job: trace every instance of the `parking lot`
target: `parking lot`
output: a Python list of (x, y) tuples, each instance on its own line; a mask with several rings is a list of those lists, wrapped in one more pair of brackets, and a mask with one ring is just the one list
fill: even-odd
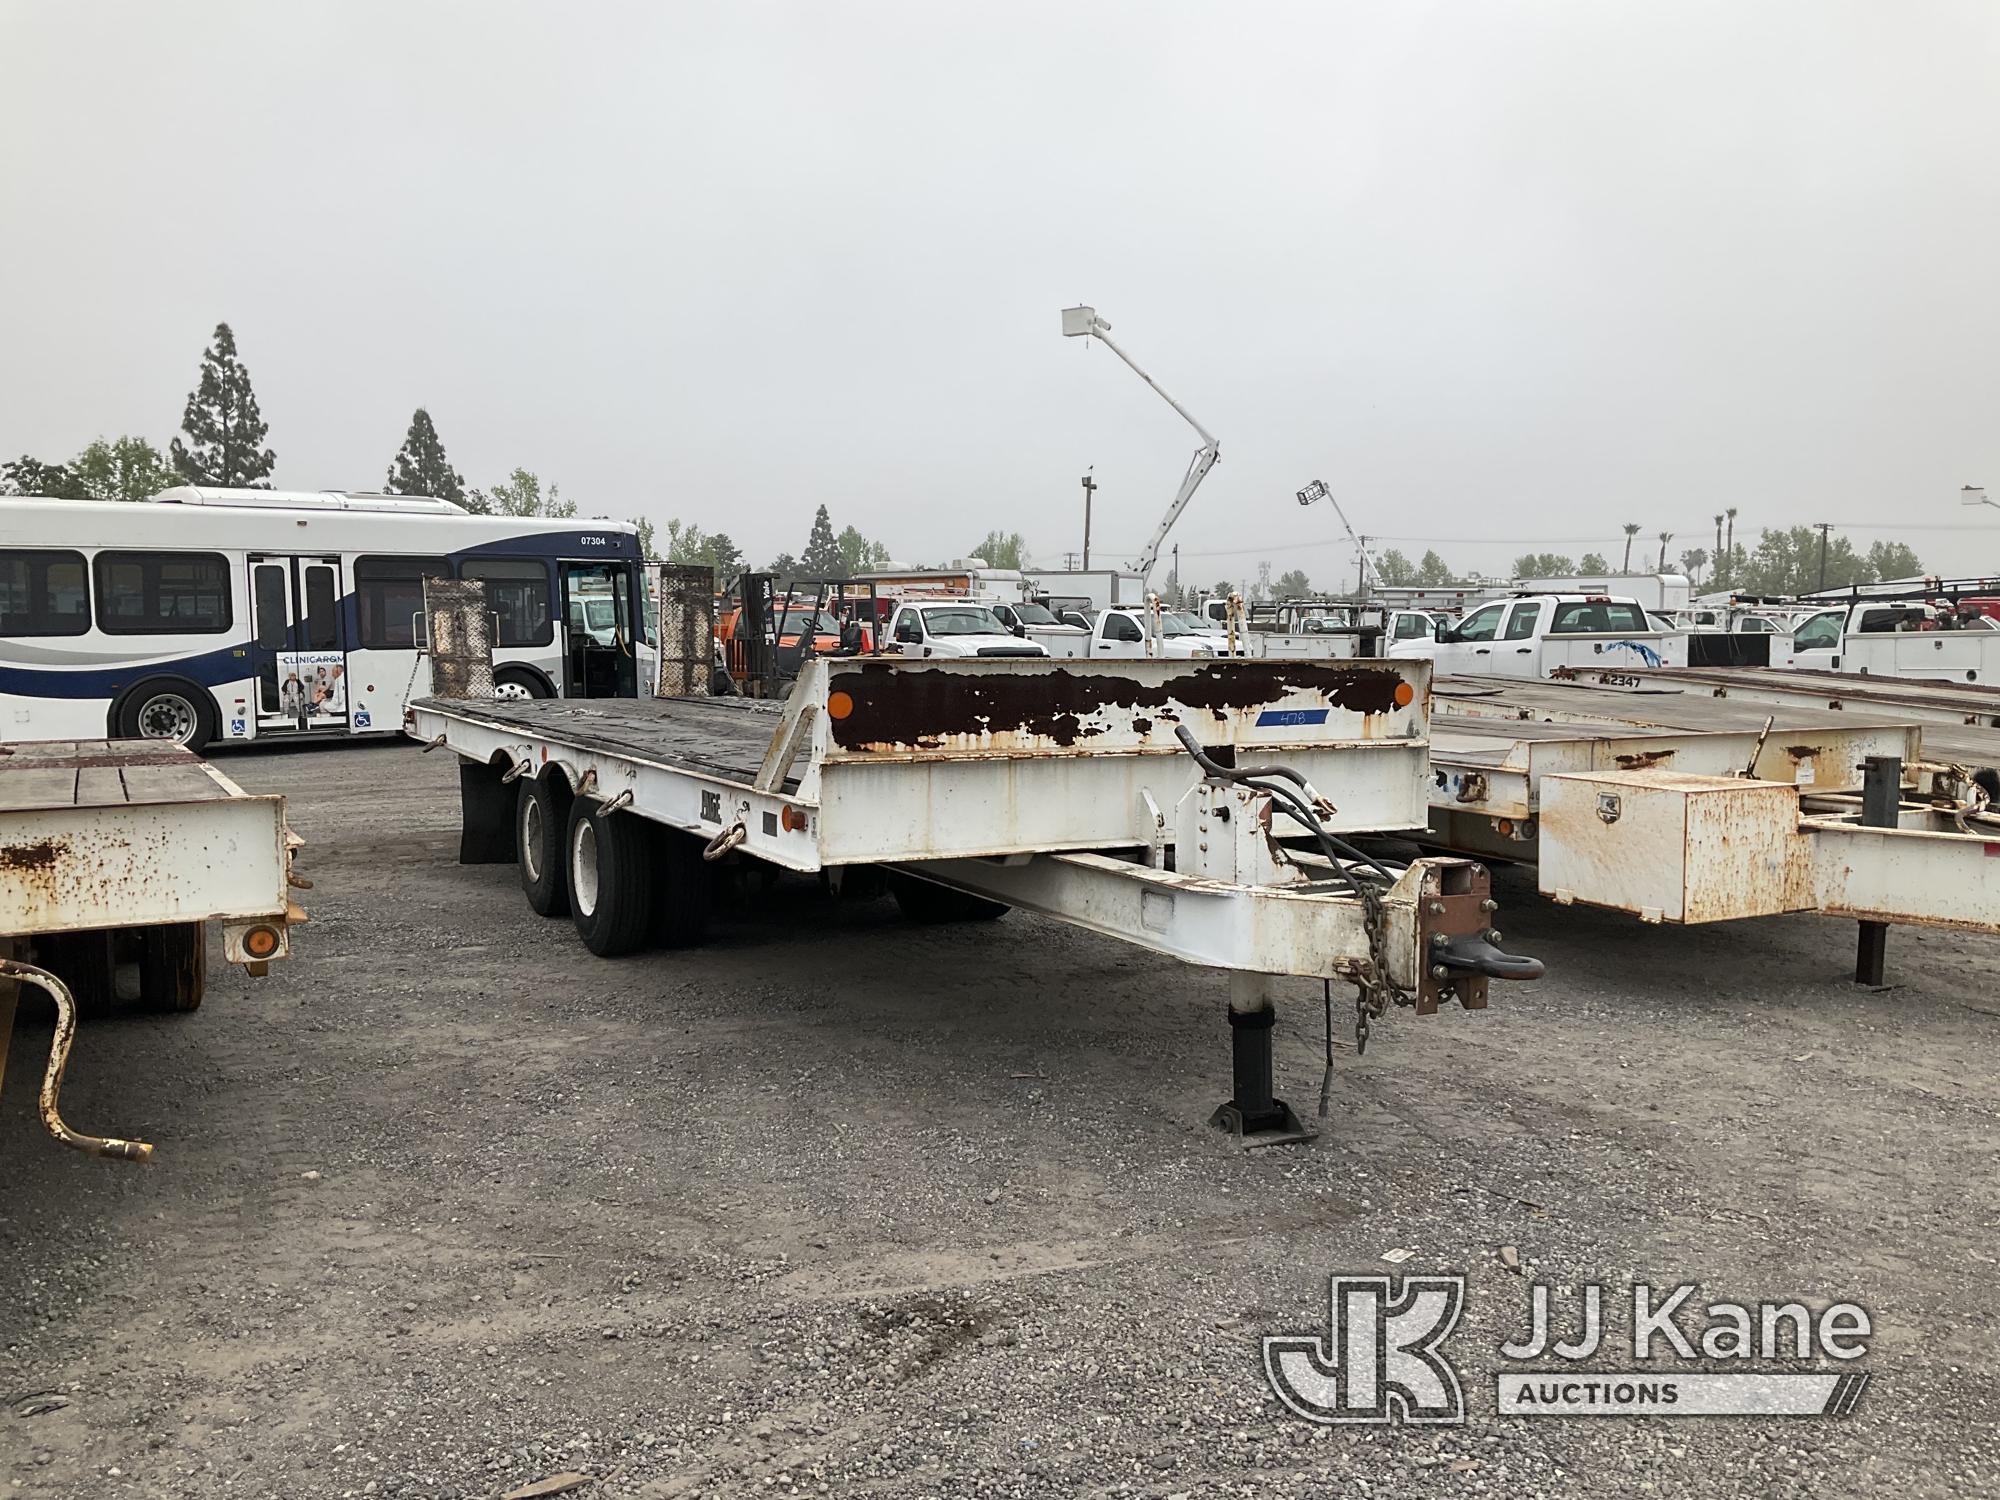
[[(85, 1028), (63, 1097), (74, 1124), (154, 1140), (150, 1166), (83, 1160), (44, 1139), (32, 1111), (49, 1021), (26, 1004), (1, 1100), (0, 1483), (29, 1496), (491, 1496), (567, 1472), (588, 1498), (689, 1495), (1767, 1495), (1992, 1493), (2000, 1478), (1995, 1415), (1997, 997), (1993, 940), (1897, 929), (1883, 993), (1851, 986), (1852, 924), (1806, 917), (1683, 931), (1544, 901), (1523, 869), (1495, 872), (1508, 946), (1547, 961), (1543, 982), (1496, 987), (1486, 1013), (1391, 1014), (1357, 1058), (1344, 990), (1332, 1115), (1316, 1145), (1243, 1153), (1203, 1123), (1229, 1090), (1221, 978), (1035, 918), (920, 930), (887, 903), (834, 905), (808, 882), (745, 890), (704, 949), (604, 962), (524, 905), (511, 867), (459, 867), (453, 762), (385, 744), (216, 757), (247, 789), (287, 794), (312, 919), (264, 981), (216, 964), (205, 1008), (189, 1017), (113, 1016)], [(1874, 1315), (1865, 1400), (1845, 1419), (1497, 1418), (1498, 1344), (1525, 1331), (1529, 1278), (1559, 1286), (1700, 1283), (1705, 1298), (1858, 1301)], [(1466, 1318), (1451, 1340), (1471, 1410), (1463, 1427), (1316, 1427), (1283, 1411), (1261, 1374), (1263, 1334), (1325, 1332), (1328, 1274), (1389, 1272), (1467, 1274)], [(1294, 980), (1280, 1009), (1279, 1091), (1309, 1115), (1320, 1084), (1320, 992)]]

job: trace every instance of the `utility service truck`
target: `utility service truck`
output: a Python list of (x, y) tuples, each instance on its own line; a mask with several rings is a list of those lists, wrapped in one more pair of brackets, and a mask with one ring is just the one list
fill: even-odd
[(1687, 635), (1655, 628), (1638, 601), (1606, 595), (1534, 594), (1494, 601), (1474, 609), (1451, 627), (1439, 627), (1434, 636), (1391, 640), (1387, 654), (1394, 658), (1432, 658), (1440, 675), (1468, 673), (1519, 678), (1547, 678), (1580, 668), (1686, 666)]

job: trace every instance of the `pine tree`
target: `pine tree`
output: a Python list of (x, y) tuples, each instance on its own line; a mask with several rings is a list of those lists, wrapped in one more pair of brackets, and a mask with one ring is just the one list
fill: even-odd
[(822, 504), (818, 507), (807, 545), (799, 560), (799, 573), (808, 578), (827, 578), (839, 576), (842, 571), (842, 556), (830, 520), (826, 506)]
[(217, 324), (212, 345), (205, 351), (199, 385), (188, 397), (182, 428), (192, 442), (185, 444), (176, 436), (170, 445), (173, 464), (183, 480), (190, 484), (226, 488), (267, 488), (276, 457), (272, 450), (260, 447), (269, 431), (262, 419), (247, 370), (238, 362), (234, 334), (226, 323)]
[(462, 476), (452, 469), (428, 411), (419, 407), (414, 413), (404, 444), (397, 454), (388, 473), (384, 489), (391, 494), (434, 497), (460, 504), (466, 503)]

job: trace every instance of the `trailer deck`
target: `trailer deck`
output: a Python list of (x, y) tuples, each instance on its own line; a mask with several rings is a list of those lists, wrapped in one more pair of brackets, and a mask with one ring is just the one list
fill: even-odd
[(1344, 834), (1421, 829), (1428, 772), (1428, 663), (1420, 661), (928, 660), (872, 656), (809, 660), (783, 704), (692, 697), (580, 702), (429, 697), (411, 705), (411, 734), (460, 757), (463, 862), (518, 862), (531, 907), (546, 916), (567, 909), (587, 945), (603, 957), (699, 940), (715, 862), (752, 859), (823, 876), (838, 890), (890, 890), (917, 921), (978, 919), (1018, 906), (1230, 975), (1230, 1020), (1237, 1029), (1235, 1093), (1217, 1119), (1247, 1135), (1297, 1134), (1297, 1119), (1269, 1098), (1270, 980), (1284, 974), (1355, 984), (1358, 1036), (1394, 1002), (1428, 1014), (1448, 1002), (1483, 1008), (1490, 978), (1535, 978), (1541, 966), (1498, 950), (1486, 870), (1470, 860), (1429, 858), (1392, 866), (1347, 846)]
[(1657, 672), (1563, 681), (1469, 677), (1440, 679), (1434, 689), (1430, 841), (1457, 851), (1536, 863), (1540, 888), (1555, 899), (1629, 910), (1648, 921), (1700, 922), (1804, 911), (1854, 916), (1868, 923), (1910, 923), (2000, 932), (2000, 823), (1968, 767), (2000, 765), (2000, 730), (1958, 723), (1937, 729), (1908, 722), (1887, 705), (1795, 706), (1701, 692)]
[(86, 740), (0, 745), (0, 1072), (4, 1064), (20, 983), (47, 992), (57, 1009), (57, 1029), (42, 1089), (42, 1120), (57, 1140), (84, 1151), (142, 1161), (151, 1150), (142, 1143), (78, 1135), (61, 1122), (56, 1097), (74, 1030), (76, 1003), (95, 1009), (122, 998), (127, 981), (140, 1003), (157, 1010), (186, 1011), (199, 1006), (205, 984), (206, 922), (220, 922), (227, 959), (258, 973), (288, 953), (288, 924), (304, 916), (289, 900), (291, 848), (283, 797), (249, 795), (188, 750), (165, 742)]

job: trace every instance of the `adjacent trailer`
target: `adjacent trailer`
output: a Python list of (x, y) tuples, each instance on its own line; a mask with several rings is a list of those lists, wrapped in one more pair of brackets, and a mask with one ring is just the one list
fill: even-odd
[(860, 657), (810, 660), (784, 703), (688, 696), (586, 703), (429, 697), (412, 705), (412, 734), (460, 756), (464, 862), (517, 861), (529, 903), (544, 915), (568, 911), (589, 948), (606, 956), (700, 940), (719, 861), (748, 859), (824, 876), (837, 888), (886, 889), (919, 922), (989, 919), (1018, 906), (1229, 975), (1235, 1093), (1214, 1119), (1256, 1143), (1300, 1136), (1298, 1117), (1271, 1094), (1272, 980), (1289, 974), (1354, 984), (1358, 1037), (1394, 1003), (1427, 1014), (1448, 1003), (1484, 1008), (1489, 978), (1536, 978), (1540, 964), (1499, 951), (1486, 869), (1470, 859), (1444, 858), (1389, 865), (1353, 847), (1352, 834), (1422, 828), (1428, 775), (1428, 664), (1420, 662), (950, 661)]
[(1650, 922), (1693, 923), (1801, 912), (1853, 917), (1865, 924), (1857, 979), (1878, 984), (1883, 973), (1882, 924), (1917, 924), (1980, 932), (2000, 932), (2000, 817), (1989, 806), (1987, 784), (2000, 760), (2000, 732), (1963, 722), (1936, 729), (1907, 721), (1893, 703), (1792, 707), (1681, 686), (1704, 673), (1648, 674), (1640, 683), (1621, 671), (1602, 681), (1532, 682), (1476, 677), (1440, 679), (1436, 685), (1429, 842), (1452, 850), (1537, 864), (1539, 888), (1554, 899), (1622, 909)]
[(258, 975), (289, 952), (288, 925), (304, 916), (289, 898), (291, 850), (299, 841), (287, 830), (283, 797), (249, 795), (190, 751), (158, 740), (21, 742), (0, 747), (0, 1072), (3, 1067), (21, 983), (47, 993), (56, 1008), (56, 1028), (40, 1096), (43, 1124), (59, 1142), (93, 1154), (144, 1161), (152, 1148), (141, 1142), (81, 1135), (62, 1123), (57, 1099), (79, 1012), (130, 999), (157, 1011), (191, 1011), (200, 1005), (206, 980), (206, 923), (220, 923), (226, 959)]

